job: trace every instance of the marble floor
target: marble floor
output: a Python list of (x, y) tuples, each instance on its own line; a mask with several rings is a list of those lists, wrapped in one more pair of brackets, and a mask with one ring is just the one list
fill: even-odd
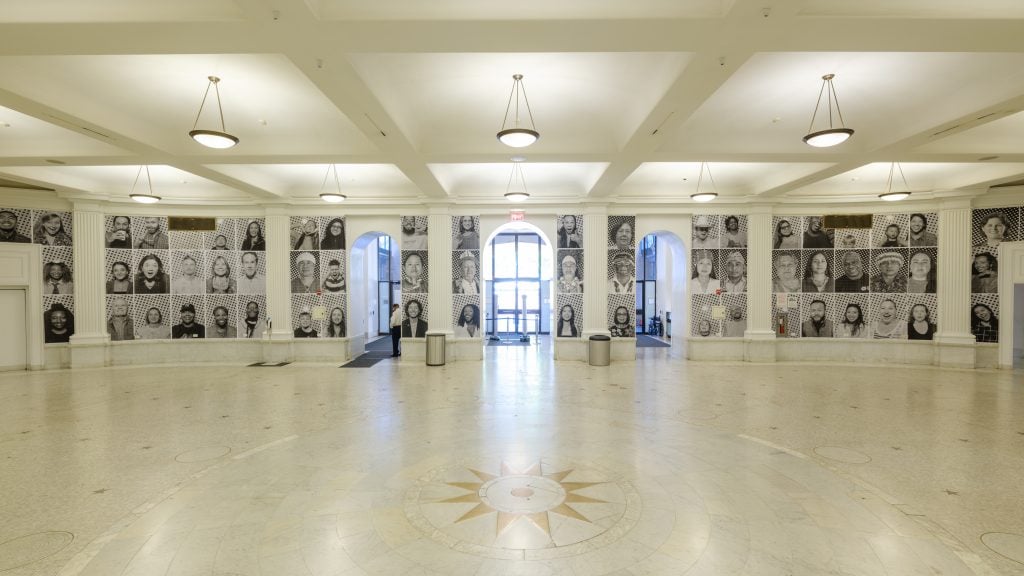
[(77, 576), (604, 575), (815, 575), (1024, 575), (1024, 375), (1019, 372), (846, 365), (707, 363), (684, 361), (678, 347), (640, 349), (637, 360), (604, 368), (553, 360), (547, 345), (485, 348), (486, 360), (430, 368), (388, 359), (364, 370), (306, 363), (262, 369), (229, 364), (0, 374), (0, 574)]

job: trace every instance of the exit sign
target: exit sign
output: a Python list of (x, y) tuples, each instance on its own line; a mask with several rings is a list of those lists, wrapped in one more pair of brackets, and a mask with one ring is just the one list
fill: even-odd
[(509, 214), (510, 214), (510, 221), (525, 221), (525, 210), (511, 210)]

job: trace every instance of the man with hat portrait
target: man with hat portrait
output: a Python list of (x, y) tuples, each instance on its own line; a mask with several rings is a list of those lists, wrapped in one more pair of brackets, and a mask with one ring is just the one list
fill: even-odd
[(612, 272), (608, 282), (608, 293), (634, 293), (635, 279), (634, 281), (635, 270), (632, 253), (624, 251), (613, 252), (610, 263), (612, 267)]
[(196, 312), (194, 304), (187, 302), (181, 306), (180, 313), (180, 323), (172, 327), (172, 338), (176, 339), (199, 338), (205, 338), (205, 326), (195, 322)]
[(719, 248), (719, 239), (710, 235), (711, 225), (709, 219), (706, 215), (701, 215), (694, 221), (693, 228), (694, 233), (693, 236), (692, 249), (696, 249)]
[(728, 293), (741, 293), (746, 292), (746, 269), (745, 254), (741, 251), (735, 250), (728, 253), (725, 258), (724, 265), (724, 278), (721, 283), (722, 291)]
[(870, 285), (871, 292), (884, 293), (905, 293), (907, 289), (907, 276), (904, 271), (905, 259), (904, 255), (895, 251), (885, 251), (875, 255), (874, 260), (877, 274), (871, 278)]
[(316, 293), (320, 287), (317, 277), (316, 268), (316, 257), (310, 252), (305, 251), (298, 254), (295, 259), (297, 273), (297, 277), (293, 278), (291, 282), (291, 291), (293, 294), (302, 293)]

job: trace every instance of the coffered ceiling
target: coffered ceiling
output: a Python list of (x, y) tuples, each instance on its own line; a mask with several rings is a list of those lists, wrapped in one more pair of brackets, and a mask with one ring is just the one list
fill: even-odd
[[(336, 163), (343, 190), (355, 205), (404, 204), (431, 201), (502, 205), (513, 158), (521, 160), (532, 202), (682, 203), (696, 190), (701, 162), (708, 162), (719, 202), (866, 202), (885, 191), (891, 161), (899, 161), (916, 198), (1017, 190), (1024, 175), (1024, 4), (1018, 0), (776, 0), (523, 0), (513, 4), (466, 0), (133, 0), (6, 0), (0, 20), (0, 194), (72, 195), (126, 201), (139, 165), (151, 165), (155, 192), (172, 204), (317, 203), (329, 164)], [(845, 124), (857, 133), (841, 146), (818, 150), (803, 143), (825, 73), (833, 73)], [(189, 138), (210, 75), (219, 76), (226, 128), (241, 141), (231, 150), (208, 150)], [(514, 74), (521, 74), (541, 139), (528, 149), (509, 149), (497, 141)], [(220, 122), (209, 101), (199, 128)]]

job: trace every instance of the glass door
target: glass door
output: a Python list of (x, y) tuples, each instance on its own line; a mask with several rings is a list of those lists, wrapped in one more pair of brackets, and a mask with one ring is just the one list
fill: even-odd
[(664, 332), (661, 319), (657, 309), (657, 238), (653, 235), (647, 235), (641, 242), (638, 248), (636, 294), (636, 312), (637, 316), (636, 330), (637, 334), (650, 334), (656, 336), (662, 336)]
[(503, 339), (539, 333), (547, 333), (547, 326), (542, 322), (541, 239), (537, 233), (501, 233), (496, 236), (490, 245), (492, 270), (489, 285), (489, 329), (494, 336)]
[(377, 240), (377, 257), (378, 279), (377, 293), (378, 307), (378, 335), (385, 335), (390, 334), (391, 303), (400, 303), (400, 274), (398, 258), (392, 258), (392, 239), (388, 236), (380, 236)]

